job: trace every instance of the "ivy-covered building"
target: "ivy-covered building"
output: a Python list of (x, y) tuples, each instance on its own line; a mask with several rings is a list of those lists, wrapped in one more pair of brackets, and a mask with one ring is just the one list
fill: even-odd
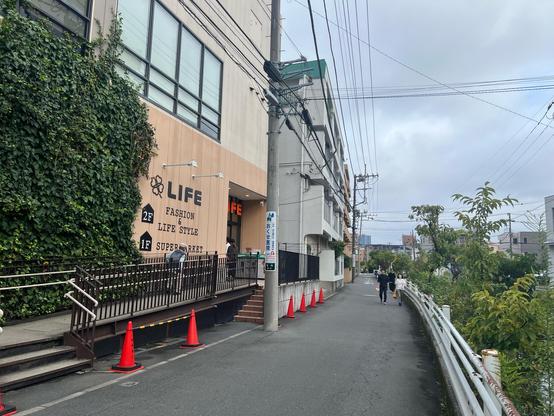
[(32, 0), (20, 8), (22, 13), (32, 18), (45, 17), (53, 23), (54, 30), (60, 33), (68, 32), (89, 42), (110, 28), (115, 12), (121, 17), (123, 47), (119, 72), (133, 83), (148, 109), (149, 121), (154, 128), (157, 148), (149, 166), (148, 175), (139, 181), (142, 203), (134, 224), (133, 236), (140, 251), (151, 254), (169, 252), (184, 243), (190, 252), (225, 251), (226, 237), (234, 238), (241, 251), (262, 250), (264, 243), (267, 149), (267, 116), (263, 96), (263, 57), (269, 56), (269, 11), (262, 1), (252, 0), (209, 2), (184, 2), (173, 0)]

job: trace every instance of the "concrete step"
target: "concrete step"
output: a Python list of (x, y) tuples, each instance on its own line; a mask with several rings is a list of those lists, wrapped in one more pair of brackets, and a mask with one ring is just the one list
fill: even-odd
[(251, 296), (250, 300), (254, 300), (263, 302), (264, 297), (262, 293), (262, 295), (255, 294)]
[(0, 376), (0, 388), (5, 391), (19, 388), (54, 378), (63, 375), (77, 371), (90, 366), (91, 362), (89, 359), (83, 359), (71, 358), (31, 368), (18, 371), (8, 374)]
[(238, 316), (258, 317), (263, 317), (263, 311), (254, 311), (244, 310), (240, 310), (237, 315)]
[(75, 357), (75, 348), (68, 346), (55, 346), (40, 350), (23, 353), (2, 358), (0, 358), (0, 375), (18, 371), (46, 364), (50, 362), (73, 358)]
[(256, 300), (250, 299), (245, 303), (248, 305), (255, 306), (259, 306), (263, 307), (264, 303), (263, 300)]
[(256, 289), (254, 293), (256, 295), (263, 295), (264, 291), (263, 289)]
[(264, 319), (259, 317), (252, 317), (246, 316), (239, 315), (235, 316), (235, 321), (242, 322), (246, 322), (258, 324), (262, 324), (264, 323)]
[(26, 341), (21, 341), (13, 344), (0, 346), (0, 359), (13, 356), (42, 350), (54, 347), (61, 346), (63, 343), (63, 337), (46, 337), (42, 339), (37, 339)]
[(248, 304), (244, 305), (242, 309), (248, 311), (262, 311), (263, 313), (263, 305), (250, 305), (247, 303)]

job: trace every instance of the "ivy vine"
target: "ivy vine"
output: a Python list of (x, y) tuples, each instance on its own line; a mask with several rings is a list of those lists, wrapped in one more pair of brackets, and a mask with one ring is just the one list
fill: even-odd
[[(154, 130), (148, 121), (148, 113), (133, 85), (116, 71), (121, 47), (120, 21), (114, 19), (109, 35), (84, 46), (73, 37), (55, 35), (46, 21), (33, 21), (18, 14), (13, 6), (4, 11), (0, 27), (0, 167), (0, 267), (16, 260), (42, 258), (49, 256), (136, 256), (138, 252), (132, 237), (132, 227), (141, 199), (138, 184), (139, 177), (146, 174), (155, 148)], [(61, 288), (40, 288), (3, 292), (0, 300), (10, 319), (51, 312), (63, 308)], [(13, 283), (21, 284), (21, 279), (16, 279)]]

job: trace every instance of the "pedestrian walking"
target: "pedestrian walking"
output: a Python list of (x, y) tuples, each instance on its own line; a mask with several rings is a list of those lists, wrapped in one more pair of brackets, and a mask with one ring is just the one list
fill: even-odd
[(377, 280), (379, 284), (379, 297), (381, 301), (381, 303), (387, 303), (388, 277), (384, 272), (379, 272)]
[(170, 253), (166, 260), (168, 267), (170, 277), (170, 291), (172, 291), (176, 294), (181, 292), (182, 287), (184, 287), (184, 273), (183, 273), (185, 262), (188, 256), (186, 244), (180, 243), (177, 249)]
[(230, 281), (236, 277), (236, 272), (238, 252), (238, 248), (236, 244), (234, 239), (230, 238), (229, 241), (229, 245), (227, 248), (226, 256), (227, 266), (227, 281)]
[(402, 291), (406, 288), (407, 284), (407, 280), (405, 279), (403, 275), (399, 275), (399, 278), (396, 279), (396, 293), (399, 307), (400, 306), (402, 306)]

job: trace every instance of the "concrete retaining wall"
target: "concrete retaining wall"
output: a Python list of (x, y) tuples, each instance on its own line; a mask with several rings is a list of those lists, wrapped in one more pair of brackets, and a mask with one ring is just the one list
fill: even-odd
[[(316, 299), (320, 298), (319, 297), (320, 282), (316, 280), (317, 281), (311, 281), (292, 283), (279, 286), (279, 317), (283, 317), (287, 314), (289, 301), (291, 295), (293, 296), (294, 304), (294, 310), (296, 311), (299, 309), (301, 300), (302, 293), (304, 293), (306, 298), (306, 306), (308, 306), (310, 302), (313, 290), (316, 290)], [(324, 287), (324, 296), (327, 296), (328, 292)]]

